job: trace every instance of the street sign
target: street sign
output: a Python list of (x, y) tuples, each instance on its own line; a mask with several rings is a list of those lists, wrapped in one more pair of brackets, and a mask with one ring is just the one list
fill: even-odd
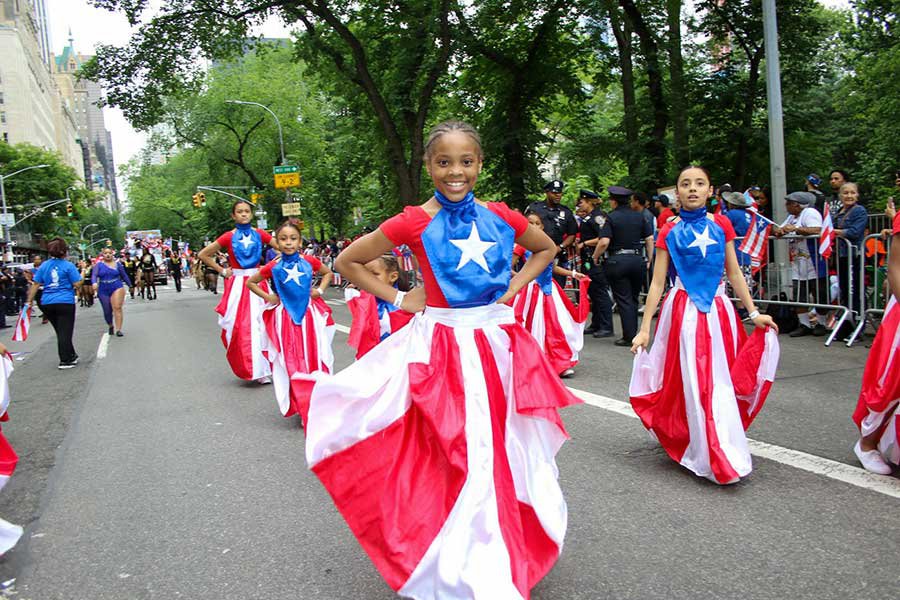
[(11, 227), (15, 225), (15, 215), (12, 213), (8, 213), (4, 214), (0, 214), (0, 225), (8, 226)]
[(301, 179), (298, 166), (294, 165), (283, 165), (273, 167), (274, 185), (276, 189), (282, 189), (301, 186)]
[(282, 210), (282, 214), (285, 216), (299, 216), (301, 213), (301, 203), (283, 203), (281, 206)]

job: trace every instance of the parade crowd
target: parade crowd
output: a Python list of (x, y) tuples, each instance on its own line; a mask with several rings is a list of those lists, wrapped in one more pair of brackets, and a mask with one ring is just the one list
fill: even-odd
[[(253, 206), (240, 200), (230, 208), (234, 226), (195, 254), (170, 247), (166, 259), (170, 277), (194, 276), (197, 287), (222, 295), (215, 308), (227, 362), (237, 378), (272, 385), (278, 410), (304, 427), (306, 460), (386, 582), (401, 596), (413, 598), (525, 598), (560, 556), (567, 527), (567, 512), (554, 458), (568, 435), (557, 410), (582, 402), (561, 381), (575, 373), (586, 335), (611, 338), (634, 353), (629, 395), (635, 412), (672, 460), (698, 476), (723, 485), (736, 483), (752, 471), (746, 430), (759, 415), (778, 372), (780, 314), (756, 307), (767, 291), (761, 283), (775, 239), (788, 238), (792, 278), (798, 285), (791, 297), (792, 336), (827, 333), (830, 304), (851, 306), (852, 250), (860, 253), (869, 219), (857, 187), (842, 170), (830, 173), (831, 196), (820, 191), (821, 177), (810, 173), (802, 188), (776, 200), (757, 186), (741, 192), (714, 183), (704, 167), (685, 166), (670, 193), (646, 194), (620, 186), (578, 192), (575, 212), (561, 204), (565, 183), (554, 179), (544, 186), (545, 198), (520, 213), (499, 202), (480, 202), (474, 191), (484, 158), (478, 133), (466, 122), (448, 121), (433, 127), (425, 147), (425, 163), (435, 194), (422, 205), (410, 206), (356, 240), (305, 241), (299, 223), (288, 218), (273, 233), (252, 226)], [(25, 294), (15, 291), (5, 313), (29, 308), (42, 292), (39, 307), (56, 329), (61, 370), (78, 364), (71, 340), (77, 288), (93, 282), (81, 303), (101, 302), (109, 334), (121, 336), (125, 291), (155, 300), (156, 259), (146, 249), (136, 256), (106, 248), (96, 263), (71, 264), (63, 240), (54, 240)], [(854, 420), (861, 431), (854, 450), (864, 468), (887, 476), (900, 461), (896, 410), (900, 393), (900, 371), (893, 365), (900, 319), (892, 296), (869, 357)], [(335, 321), (324, 295), (330, 285), (340, 286), (353, 319), (348, 338), (357, 360), (342, 371), (334, 372)], [(900, 291), (900, 252), (886, 266), (890, 289)], [(772, 222), (772, 202), (785, 202), (789, 218), (781, 224)], [(857, 310), (837, 326), (855, 327)], [(894, 220), (889, 236), (900, 234), (900, 221)], [(836, 252), (820, 252), (826, 237)]]

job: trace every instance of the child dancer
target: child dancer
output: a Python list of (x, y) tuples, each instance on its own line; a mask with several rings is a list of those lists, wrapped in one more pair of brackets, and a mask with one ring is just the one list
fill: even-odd
[(900, 214), (896, 214), (893, 221), (891, 250), (889, 254), (888, 279), (892, 294), (869, 354), (863, 375), (860, 396), (852, 418), (860, 431), (860, 437), (853, 450), (864, 467), (870, 472), (890, 476), (894, 465), (900, 464), (900, 422), (897, 414), (900, 401), (900, 371), (896, 357), (900, 341), (900, 310), (897, 305), (900, 294)]
[(101, 304), (109, 335), (123, 336), (122, 330), (123, 318), (123, 306), (125, 295), (124, 286), (132, 287), (132, 283), (122, 263), (116, 260), (113, 248), (106, 247), (101, 252), (101, 260), (96, 263), (91, 274), (91, 281), (95, 292)]
[[(13, 370), (13, 363), (6, 347), (0, 342), (0, 421), (8, 421), (7, 411), (10, 400), (10, 395), (8, 379)], [(0, 430), (0, 490), (4, 487), (15, 469), (19, 457)], [(10, 523), (0, 517), (0, 556), (15, 546), (23, 533), (22, 527)]]
[[(434, 197), (419, 206), (411, 206), (350, 246), (338, 258), (335, 267), (360, 288), (411, 313), (424, 311), (348, 368), (332, 377), (318, 375), (312, 394), (306, 448), (308, 463), (328, 490), (348, 524), (389, 585), (403, 597), (423, 599), (452, 598), (528, 598), (531, 589), (553, 566), (562, 548), (568, 517), (553, 458), (567, 436), (556, 409), (578, 402), (561, 383), (532, 337), (516, 322), (512, 308), (504, 304), (548, 266), (556, 250), (551, 240), (504, 204), (477, 201), (472, 191), (483, 163), (479, 135), (465, 122), (444, 122), (433, 128), (425, 147), (424, 162), (435, 187)], [(364, 265), (404, 243), (412, 248), (422, 271), (425, 286), (405, 293), (376, 278)], [(511, 255), (516, 242), (535, 254), (511, 280)]]
[[(357, 360), (379, 343), (407, 324), (414, 315), (395, 306), (390, 302), (381, 299), (365, 291), (349, 288), (343, 292), (353, 319), (348, 337), (348, 344), (355, 349)], [(365, 264), (366, 269), (381, 281), (404, 292), (410, 291), (406, 278), (407, 273), (401, 270), (397, 257), (390, 255), (384, 255)]]
[[(776, 326), (771, 317), (756, 310), (736, 258), (733, 240), (736, 234), (725, 216), (708, 214), (705, 207), (712, 190), (708, 173), (701, 167), (687, 167), (678, 176), (676, 192), (682, 206), (679, 219), (665, 225), (658, 236), (654, 272), (639, 333), (634, 337), (632, 351), (636, 353), (630, 387), (631, 404), (647, 429), (653, 433), (670, 457), (696, 474), (720, 484), (734, 483), (751, 472), (751, 458), (745, 431), (763, 405), (773, 380), (779, 355)], [(731, 301), (724, 293), (723, 270), (757, 328), (749, 340)], [(649, 353), (641, 351), (649, 345), (651, 322), (665, 285), (670, 260), (678, 279), (665, 299), (659, 318), (654, 344)]]
[[(590, 281), (584, 274), (557, 266), (552, 263), (535, 279), (519, 291), (513, 302), (516, 318), (532, 335), (543, 350), (553, 369), (563, 377), (574, 375), (573, 367), (578, 363), (578, 355), (583, 346), (584, 328), (589, 309), (589, 304), (587, 292)], [(574, 306), (552, 276), (571, 277), (579, 281), (580, 296), (578, 309)], [(528, 260), (532, 254), (523, 247), (516, 244), (514, 250), (513, 265), (520, 259)], [(527, 219), (530, 226), (543, 231), (543, 224), (538, 214), (530, 214)]]
[[(220, 316), (218, 322), (223, 331), (221, 335), (226, 351), (226, 357), (235, 375), (241, 379), (267, 383), (271, 382), (271, 370), (269, 362), (263, 353), (265, 332), (262, 320), (263, 300), (249, 292), (245, 285), (247, 279), (258, 271), (264, 245), (275, 247), (275, 241), (265, 230), (251, 227), (253, 211), (249, 202), (239, 200), (233, 204), (231, 213), (236, 228), (227, 232), (201, 250), (199, 256), (210, 271), (226, 278), (223, 296), (215, 310)], [(224, 268), (217, 263), (216, 256), (219, 251), (227, 252), (229, 265)], [(261, 285), (267, 290), (266, 283)]]
[[(288, 220), (277, 229), (275, 237), (281, 254), (247, 279), (246, 287), (268, 303), (263, 315), (268, 341), (266, 348), (272, 371), (276, 399), (285, 418), (299, 413), (302, 425), (306, 420), (309, 383), (290, 380), (293, 373), (330, 372), (333, 366), (332, 343), (335, 328), (330, 309), (321, 298), (331, 279), (331, 270), (316, 258), (298, 253), (302, 238), (300, 230), (295, 222)], [(312, 286), (315, 272), (323, 278), (317, 288)], [(271, 279), (271, 286), (261, 287), (262, 283)]]

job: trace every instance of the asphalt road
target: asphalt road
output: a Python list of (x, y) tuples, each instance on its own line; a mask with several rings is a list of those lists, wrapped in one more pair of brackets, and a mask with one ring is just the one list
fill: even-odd
[[(7, 345), (26, 352), (12, 376), (11, 420), (2, 429), (20, 455), (18, 469), (0, 496), (0, 515), (27, 528), (20, 544), (0, 560), (0, 581), (9, 582), (4, 593), (22, 600), (186, 599), (388, 599), (394, 597), (369, 562), (314, 476), (305, 468), (302, 431), (295, 419), (281, 418), (270, 387), (236, 381), (226, 365), (212, 308), (219, 297), (195, 290), (191, 281), (182, 294), (163, 289), (157, 302), (128, 301), (124, 338), (109, 338), (105, 358), (97, 355), (105, 330), (99, 307), (79, 309), (75, 340), (82, 362), (76, 369), (58, 372), (53, 332), (35, 323), (28, 343)], [(897, 478), (874, 490), (827, 477), (830, 464), (854, 472), (852, 414), (867, 348), (821, 347), (821, 338), (782, 339), (782, 364), (769, 401), (750, 431), (752, 439), (827, 459), (821, 474), (755, 456), (753, 474), (737, 485), (719, 488), (672, 463), (634, 418), (589, 404), (565, 410), (563, 416), (572, 439), (557, 456), (570, 513), (566, 547), (555, 569), (534, 589), (533, 599), (828, 599), (900, 597), (900, 498)], [(616, 400), (626, 400), (631, 355), (608, 340), (589, 340), (571, 387)], [(338, 368), (353, 360), (340, 332), (334, 341)], [(347, 309), (338, 301), (332, 303), (338, 324), (349, 325)]]

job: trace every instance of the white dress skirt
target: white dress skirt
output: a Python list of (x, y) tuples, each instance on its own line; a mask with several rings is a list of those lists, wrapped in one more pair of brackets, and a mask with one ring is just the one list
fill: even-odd
[[(265, 327), (261, 318), (266, 301), (254, 294), (246, 286), (246, 281), (260, 269), (233, 269), (233, 276), (225, 279), (223, 296), (215, 309), (219, 316), (218, 323), (222, 330), (221, 338), (226, 350), (226, 358), (236, 376), (245, 380), (257, 380), (271, 375), (270, 363), (264, 353), (264, 349), (267, 345)], [(257, 284), (268, 293), (268, 284), (264, 281)]]

